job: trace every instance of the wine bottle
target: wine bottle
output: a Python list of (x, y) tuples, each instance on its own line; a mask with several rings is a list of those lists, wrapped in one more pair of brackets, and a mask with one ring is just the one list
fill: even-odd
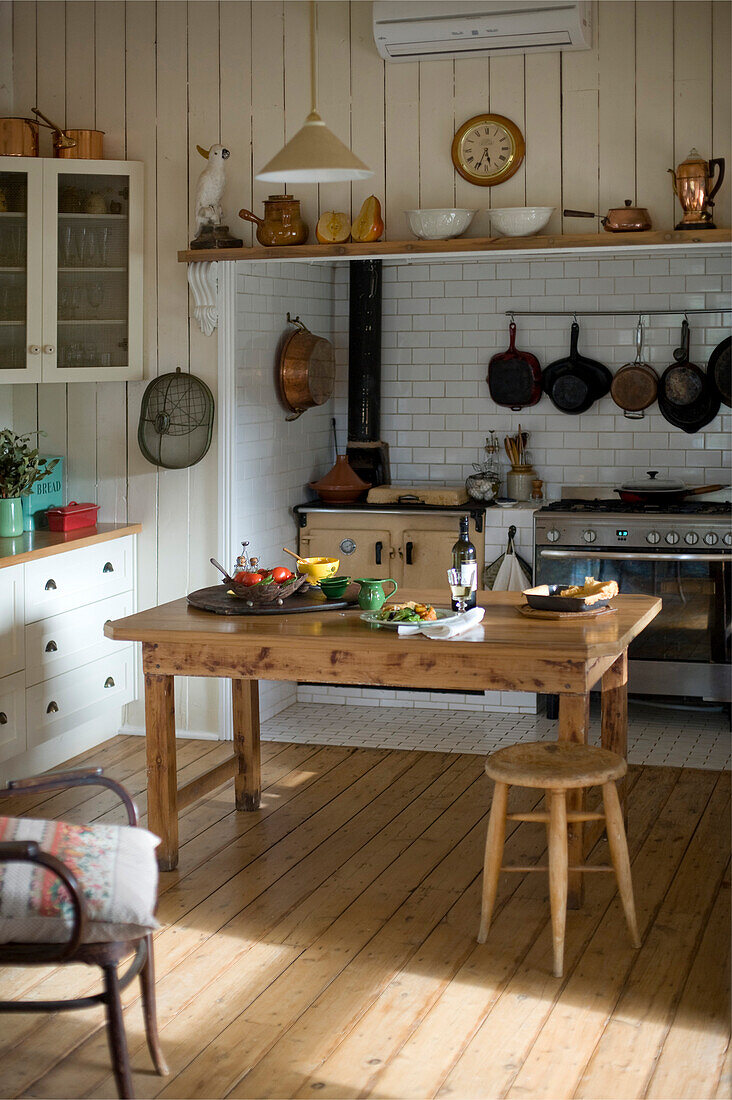
[[(465, 585), (470, 585), (470, 593), (466, 600), (466, 609), (470, 609), (476, 606), (477, 582), (477, 568), (476, 551), (469, 537), (469, 525), (470, 517), (466, 515), (460, 518), (460, 532), (458, 540), (452, 548), (452, 567), (461, 571), (461, 577)], [(456, 600), (452, 598), (452, 609), (458, 611)]]

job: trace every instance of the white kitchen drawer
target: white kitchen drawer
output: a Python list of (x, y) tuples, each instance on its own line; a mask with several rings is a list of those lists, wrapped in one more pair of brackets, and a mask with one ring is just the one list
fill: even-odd
[(30, 749), (85, 722), (110, 705), (119, 707), (132, 700), (134, 693), (134, 647), (130, 645), (109, 656), (26, 689), (27, 743)]
[(120, 644), (104, 637), (103, 630), (105, 622), (130, 615), (134, 610), (133, 592), (127, 592), (28, 625), (25, 629), (26, 673), (26, 684), (30, 686), (70, 671), (97, 659), (119, 652)]
[(21, 670), (24, 666), (23, 595), (23, 565), (0, 568), (0, 678)]
[(0, 679), (0, 761), (6, 760), (26, 750), (25, 681), (23, 671)]
[(27, 563), (25, 567), (25, 622), (30, 623), (129, 590), (133, 587), (134, 569), (134, 536), (125, 537), (81, 548)]

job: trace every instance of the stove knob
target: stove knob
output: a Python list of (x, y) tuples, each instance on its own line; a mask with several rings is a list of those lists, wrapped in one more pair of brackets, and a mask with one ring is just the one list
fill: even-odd
[(671, 531), (666, 534), (665, 539), (666, 543), (673, 545), (679, 542), (679, 535), (676, 531)]
[(646, 534), (646, 541), (650, 544), (654, 545), (659, 543), (661, 538), (659, 531), (652, 530)]
[(546, 533), (546, 537), (549, 542), (555, 542), (559, 540), (560, 536), (560, 531), (555, 528), (551, 528)]
[(718, 536), (715, 532), (710, 532), (705, 535), (703, 540), (705, 544), (711, 546), (715, 545), (718, 541)]
[(583, 540), (587, 543), (592, 543), (596, 541), (597, 535), (595, 531), (591, 529), (587, 529), (582, 533)]
[(684, 538), (685, 543), (689, 545), (695, 545), (699, 540), (699, 535), (695, 532), (691, 531), (686, 534)]
[(732, 533), (726, 533), (723, 538), (724, 544), (728, 546), (732, 545)]

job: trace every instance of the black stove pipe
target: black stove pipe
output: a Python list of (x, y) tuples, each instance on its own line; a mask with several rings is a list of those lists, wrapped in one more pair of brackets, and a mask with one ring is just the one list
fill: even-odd
[(362, 260), (350, 262), (349, 311), (348, 431), (348, 443), (369, 443), (380, 440), (381, 367), (382, 262), (378, 260)]

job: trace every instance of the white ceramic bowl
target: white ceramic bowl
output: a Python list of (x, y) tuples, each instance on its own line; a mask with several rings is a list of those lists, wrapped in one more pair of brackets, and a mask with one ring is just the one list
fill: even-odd
[(419, 238), (429, 240), (442, 240), (457, 237), (464, 233), (469, 227), (476, 212), (474, 209), (448, 208), (436, 208), (434, 209), (418, 209), (405, 211), (412, 232)]
[(512, 208), (497, 208), (487, 211), (490, 217), (492, 229), (503, 236), (521, 237), (528, 236), (538, 233), (545, 227), (556, 208), (552, 207), (514, 207)]

